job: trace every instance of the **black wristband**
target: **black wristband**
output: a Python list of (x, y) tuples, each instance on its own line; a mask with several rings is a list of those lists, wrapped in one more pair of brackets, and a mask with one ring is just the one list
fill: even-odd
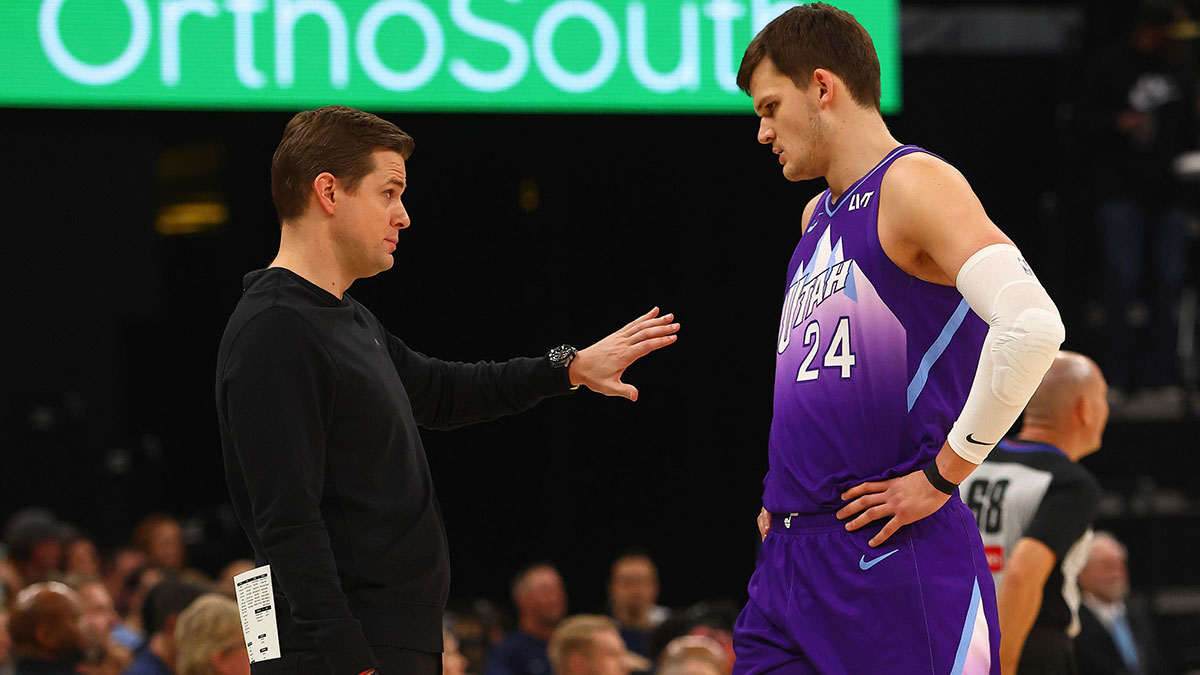
[(941, 475), (938, 469), (936, 459), (928, 464), (923, 471), (926, 477), (933, 487), (939, 491), (949, 496), (955, 495), (958, 485), (951, 482)]

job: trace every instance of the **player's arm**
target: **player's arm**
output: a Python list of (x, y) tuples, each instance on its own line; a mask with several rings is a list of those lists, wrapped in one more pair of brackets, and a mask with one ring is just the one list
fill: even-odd
[(567, 370), (552, 368), (546, 358), (516, 358), (501, 362), (458, 363), (435, 359), (407, 347), (398, 337), (387, 335), (389, 354), (409, 394), (415, 419), (426, 428), (448, 429), (527, 410), (546, 397), (566, 393), (576, 386), (585, 386), (596, 392), (637, 400), (637, 388), (620, 381), (625, 369), (642, 356), (674, 342), (679, 325), (671, 314), (659, 316), (655, 308), (597, 343), (579, 351)]
[(249, 321), (233, 343), (220, 384), (222, 413), (246, 484), (254, 528), (267, 557), (275, 582), (287, 597), (294, 622), (312, 639), (332, 674), (353, 675), (377, 666), (359, 622), (350, 612), (348, 600), (342, 588), (320, 504), (325, 485), (326, 439), (337, 375), (336, 365), (307, 322), (296, 311), (271, 307)]
[(1017, 669), (1026, 639), (1040, 611), (1045, 585), (1057, 561), (1057, 556), (1048, 546), (1035, 538), (1023, 537), (1018, 541), (1005, 565), (1004, 575), (997, 590), (998, 611), (1001, 634), (1000, 658), (1002, 675), (1016, 675)]
[(1012, 242), (991, 222), (964, 176), (944, 162), (924, 154), (899, 159), (883, 180), (880, 195), (879, 237), (887, 255), (904, 270), (932, 282), (955, 285), (973, 311), (989, 324), (974, 379), (964, 407), (928, 472), (855, 486), (842, 495), (850, 503), (837, 514), (842, 518), (863, 512), (846, 526), (852, 530), (884, 516), (894, 517), (870, 543), (876, 547), (900, 527), (935, 512), (985, 457), (1017, 418), (1053, 360), (1065, 334), (1057, 308)]

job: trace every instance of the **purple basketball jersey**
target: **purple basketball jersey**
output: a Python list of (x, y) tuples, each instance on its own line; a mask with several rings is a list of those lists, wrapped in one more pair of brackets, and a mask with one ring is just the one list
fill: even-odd
[(919, 469), (936, 455), (964, 404), (976, 370), (987, 324), (972, 312), (956, 288), (924, 282), (902, 271), (883, 252), (878, 237), (878, 210), (881, 181), (896, 158), (924, 149), (901, 145), (833, 202), (828, 191), (822, 196), (791, 259), (778, 339), (773, 418), (769, 443), (769, 471), (764, 482), (763, 504), (772, 514), (828, 512), (842, 507), (841, 492), (862, 482), (892, 478)]

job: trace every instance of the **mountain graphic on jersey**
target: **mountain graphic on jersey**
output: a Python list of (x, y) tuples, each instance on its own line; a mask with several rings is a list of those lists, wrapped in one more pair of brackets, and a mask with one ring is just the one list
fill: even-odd
[[(895, 455), (871, 453), (871, 437), (892, 440), (888, 445), (895, 448), (904, 430), (904, 409), (894, 404), (905, 399), (905, 330), (875, 290), (874, 284), (854, 258), (847, 255), (844, 237), (833, 238), (833, 227), (827, 225), (822, 231), (819, 226), (810, 234), (816, 241), (811, 253), (801, 258), (792, 277), (782, 312), (777, 350), (775, 409), (770, 441), (772, 474), (778, 471), (789, 476), (788, 482), (815, 487), (821, 493), (831, 493), (835, 484), (852, 480), (854, 473), (883, 471), (896, 463)], [(842, 454), (848, 448), (854, 448), (854, 458)]]

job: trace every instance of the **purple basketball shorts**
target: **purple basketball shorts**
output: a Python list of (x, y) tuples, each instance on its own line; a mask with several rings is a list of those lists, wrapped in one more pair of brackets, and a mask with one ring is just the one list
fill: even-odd
[(999, 633), (994, 586), (973, 515), (955, 495), (937, 513), (902, 528), (876, 549), (866, 542), (883, 527), (880, 521), (852, 533), (832, 514), (773, 515), (771, 530), (764, 542), (749, 587), (749, 599), (736, 624), (734, 638), (736, 657), (734, 675), (767, 673), (984, 675), (999, 673)]

